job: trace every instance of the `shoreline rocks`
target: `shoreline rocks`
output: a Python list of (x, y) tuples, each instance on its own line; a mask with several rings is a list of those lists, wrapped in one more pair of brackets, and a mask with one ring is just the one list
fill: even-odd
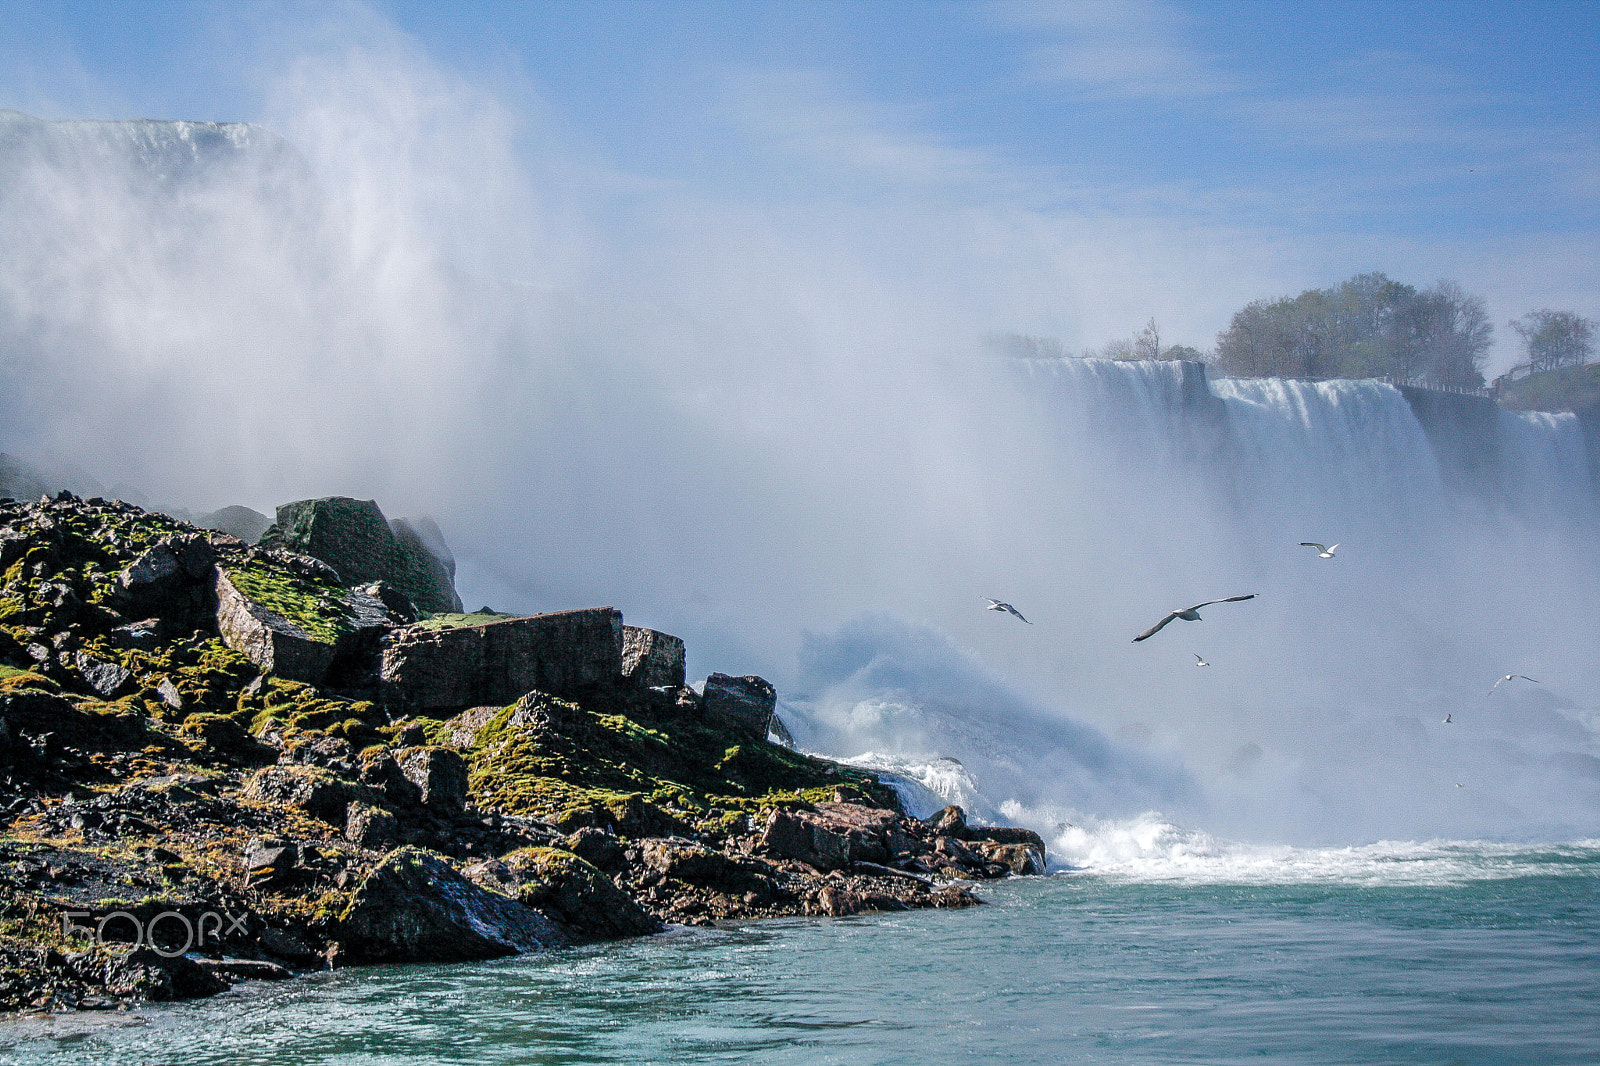
[[(0, 509), (0, 1011), (114, 1008), (135, 1000), (212, 994), (232, 983), (348, 964), (475, 959), (655, 933), (668, 924), (975, 905), (971, 882), (1044, 871), (1044, 843), (1028, 830), (971, 826), (957, 807), (922, 822), (900, 811), (895, 793), (869, 772), (814, 758), (767, 741), (777, 694), (761, 677), (712, 674), (700, 694), (685, 685), (682, 640), (630, 625), (611, 607), (511, 618), (486, 611), (417, 621), (410, 601), (386, 584), (351, 586), (329, 561), (208, 533), (122, 503), (66, 496)], [(375, 504), (363, 520), (376, 537)]]

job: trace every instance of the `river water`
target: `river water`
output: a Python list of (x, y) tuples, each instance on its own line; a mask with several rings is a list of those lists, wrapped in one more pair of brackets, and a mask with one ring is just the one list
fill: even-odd
[(772, 921), (479, 964), (355, 969), (274, 985), (246, 985), (211, 1001), (143, 1008), (132, 1016), (24, 1020), (0, 1026), (0, 1063), (193, 1063), (851, 1063), (1496, 1063), (1593, 1064), (1600, 1050), (1600, 841), (1556, 846), (1433, 844), (1279, 852), (1276, 858), (1107, 872), (1075, 871), (982, 887), (988, 906), (962, 911)]

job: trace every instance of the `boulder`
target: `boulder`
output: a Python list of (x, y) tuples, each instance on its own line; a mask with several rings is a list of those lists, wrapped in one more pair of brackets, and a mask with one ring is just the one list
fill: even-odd
[(626, 682), (641, 688), (660, 687), (680, 688), (685, 682), (685, 646), (681, 638), (644, 628), (624, 625), (621, 673)]
[(755, 675), (737, 677), (713, 672), (706, 680), (703, 692), (703, 714), (713, 723), (758, 740), (766, 740), (776, 704), (776, 694), (772, 684)]
[(600, 869), (576, 855), (556, 848), (527, 848), (465, 868), (463, 874), (483, 887), (508, 895), (562, 923), (578, 940), (607, 940), (658, 933), (664, 926), (618, 888)]
[(267, 840), (256, 838), (248, 842), (244, 856), (245, 879), (248, 886), (259, 888), (277, 887), (291, 882), (299, 871), (300, 863), (300, 851), (297, 844), (278, 840)]
[(393, 713), (425, 714), (486, 705), (506, 706), (534, 689), (567, 697), (620, 682), (623, 638), (621, 613), (609, 607), (553, 613), (459, 628), (433, 629), (424, 624), (395, 630), (384, 647), (380, 671), (380, 696)]
[(302, 765), (276, 765), (259, 770), (246, 783), (241, 792), (241, 798), (258, 802), (297, 808), (327, 823), (341, 827), (346, 824), (346, 810), (351, 800), (371, 801), (365, 790), (341, 780), (328, 770), (318, 767)]
[(1043, 848), (1021, 843), (1010, 844), (981, 841), (969, 842), (969, 849), (988, 861), (1005, 866), (1015, 875), (1043, 875), (1046, 871)]
[(355, 800), (348, 805), (344, 835), (347, 840), (361, 847), (381, 851), (393, 846), (399, 839), (398, 821), (394, 814), (382, 808)]
[(404, 847), (391, 852), (363, 881), (339, 921), (341, 936), (354, 961), (365, 962), (462, 961), (505, 956), (566, 946), (570, 940), (547, 918), (514, 899), (478, 886), (454, 869), (442, 855), (420, 848)]
[[(398, 530), (386, 519), (374, 500), (361, 501), (342, 496), (291, 502), (277, 508), (276, 522), (261, 535), (259, 545), (284, 549), (318, 558), (332, 566), (346, 586), (381, 581), (399, 589), (416, 607), (429, 612), (459, 612), (463, 605), (454, 590), (451, 569), (428, 549), (418, 523), (403, 523)], [(437, 536), (437, 527), (428, 522), (427, 529)]]
[(959, 805), (948, 805), (924, 820), (933, 834), (963, 837), (967, 830), (964, 810)]
[(627, 865), (623, 848), (615, 836), (597, 827), (589, 826), (580, 828), (556, 842), (561, 848), (585, 860), (605, 872), (614, 873)]
[(444, 813), (456, 813), (462, 811), (468, 792), (468, 767), (463, 758), (451, 749), (434, 746), (420, 746), (401, 750), (395, 753), (394, 758), (401, 771), (417, 788), (422, 804)]
[(184, 955), (167, 957), (148, 947), (142, 947), (99, 964), (95, 975), (111, 995), (153, 1001), (162, 1001), (205, 997), (227, 990), (228, 982), (209, 972)]
[(227, 572), (218, 568), (214, 587), (217, 603), (216, 623), (223, 641), (230, 647), (244, 654), (262, 671), (287, 679), (316, 683), (322, 680), (337, 651), (337, 634), (314, 633), (252, 599), (237, 588)]

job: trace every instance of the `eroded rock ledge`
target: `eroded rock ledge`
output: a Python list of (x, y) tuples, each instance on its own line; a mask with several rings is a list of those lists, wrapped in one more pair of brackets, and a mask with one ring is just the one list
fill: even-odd
[[(924, 821), (907, 816), (877, 777), (770, 743), (777, 694), (761, 677), (714, 674), (699, 691), (685, 684), (682, 640), (626, 624), (612, 607), (511, 619), (488, 611), (464, 616), (442, 569), (421, 563), (372, 503), (315, 501), (279, 509), (285, 531), (256, 546), (117, 502), (60, 495), (33, 503), (0, 502), (0, 1011), (114, 1008), (133, 1000), (206, 996), (234, 983), (353, 963), (475, 959), (655, 933), (665, 924), (973, 905), (972, 881), (1044, 872), (1044, 843), (1028, 830), (969, 826), (958, 807)], [(432, 614), (384, 576), (397, 566), (445, 612)]]

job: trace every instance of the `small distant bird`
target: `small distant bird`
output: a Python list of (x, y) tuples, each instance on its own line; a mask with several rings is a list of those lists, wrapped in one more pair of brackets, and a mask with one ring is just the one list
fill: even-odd
[(1452, 720), (1452, 715), (1449, 713), (1447, 713), (1447, 717), (1443, 720), (1443, 724), (1451, 724)]
[(1456, 788), (1461, 788), (1465, 786), (1461, 783), (1456, 783)]
[(1491, 689), (1489, 694), (1493, 695), (1500, 685), (1512, 680), (1516, 678), (1520, 678), (1535, 683), (1539, 683), (1536, 679), (1518, 674), (1508, 674), (1495, 682)]
[(1207, 662), (1197, 653), (1193, 653), (1197, 660), (1196, 667), (1209, 667), (1211, 664)]
[(985, 597), (988, 601), (989, 605), (987, 610), (1009, 613), (1025, 623), (1032, 624), (1013, 606), (1007, 603), (991, 598)]
[(1336, 543), (1330, 547), (1317, 542), (1300, 542), (1300, 546), (1309, 546), (1317, 549), (1319, 553), (1319, 558), (1326, 559), (1331, 559), (1335, 557), (1335, 553), (1340, 545)]
[(1134, 642), (1142, 641), (1152, 636), (1174, 620), (1179, 619), (1194, 621), (1202, 620), (1198, 612), (1202, 608), (1213, 604), (1225, 602), (1235, 602), (1255, 598), (1256, 594), (1244, 595), (1203, 602), (1190, 607), (1173, 611), (1169, 613), (1153, 626), (1134, 638)]

